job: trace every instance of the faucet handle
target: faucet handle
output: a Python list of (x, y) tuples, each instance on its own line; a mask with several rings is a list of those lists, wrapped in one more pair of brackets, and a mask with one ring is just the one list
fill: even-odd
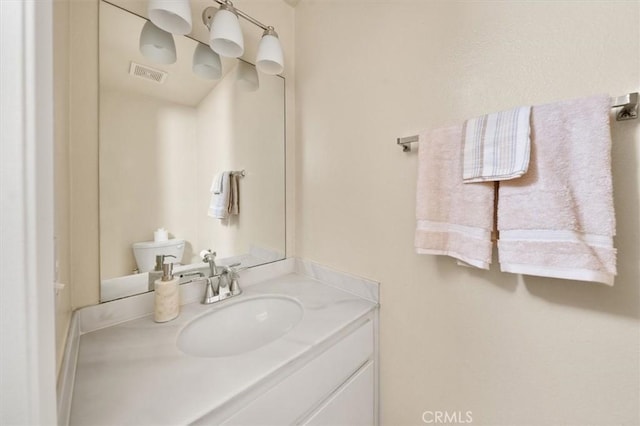
[(214, 252), (210, 249), (206, 250), (202, 250), (200, 253), (200, 257), (201, 257), (203, 262), (206, 263), (210, 261), (210, 260), (214, 260), (216, 256), (216, 252)]
[(233, 263), (235, 264), (227, 265), (219, 265), (216, 267), (220, 270), (221, 270), (220, 274), (228, 274), (229, 276), (233, 275), (237, 275), (238, 269), (236, 269), (236, 267), (241, 265), (241, 263)]
[[(229, 266), (228, 268), (229, 290), (232, 296), (238, 295), (242, 293), (238, 281), (238, 269), (235, 267), (240, 266), (240, 262)], [(246, 269), (245, 267), (240, 270)]]
[(234, 276), (237, 276), (238, 273), (246, 270), (250, 268), (248, 266), (240, 267), (241, 265), (241, 263), (235, 263), (231, 265), (229, 265), (230, 272), (232, 272)]
[(237, 273), (238, 269), (236, 268), (242, 264), (239, 262), (228, 265), (227, 266), (229, 272)]

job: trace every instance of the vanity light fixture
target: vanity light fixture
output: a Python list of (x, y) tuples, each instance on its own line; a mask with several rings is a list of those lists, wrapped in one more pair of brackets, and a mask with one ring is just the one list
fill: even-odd
[(236, 58), (240, 57), (244, 52), (244, 44), (243, 35), (240, 26), (237, 11), (230, 2), (221, 5), (219, 9), (215, 14), (211, 23), (209, 40), (211, 49), (222, 56)]
[(240, 10), (234, 7), (230, 0), (214, 0), (221, 8), (209, 7), (202, 12), (202, 18), (204, 23), (210, 31), (210, 47), (221, 56), (237, 58), (244, 54), (244, 46), (242, 33), (240, 29), (238, 17), (241, 17), (264, 30), (258, 49), (256, 64), (257, 68), (262, 72), (273, 75), (280, 73), (284, 70), (284, 61), (282, 47), (277, 34), (272, 26), (267, 26)]
[(259, 46), (256, 61), (256, 66), (264, 73), (273, 75), (281, 73), (284, 69), (283, 51), (277, 34), (272, 26), (269, 26), (264, 32), (261, 40)]
[(140, 52), (146, 57), (157, 63), (164, 64), (171, 64), (176, 62), (176, 47), (172, 34), (159, 28), (150, 21), (147, 21), (144, 25), (140, 35), (139, 46)]
[(190, 0), (149, 0), (148, 7), (148, 15), (150, 20), (158, 27), (170, 33), (183, 35), (188, 34), (192, 31), (192, 25)]
[(222, 68), (220, 56), (206, 45), (199, 42), (194, 52), (192, 64), (192, 71), (197, 75), (203, 78), (212, 80), (219, 79), (222, 73)]

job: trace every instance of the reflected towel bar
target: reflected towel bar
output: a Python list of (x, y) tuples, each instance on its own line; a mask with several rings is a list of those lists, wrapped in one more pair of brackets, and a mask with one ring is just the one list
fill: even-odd
[(240, 171), (236, 171), (230, 172), (234, 175), (241, 177), (245, 177), (245, 171), (244, 169)]
[[(635, 93), (630, 93), (619, 97), (611, 98), (611, 108), (615, 108), (622, 107), (622, 109), (617, 113), (616, 118), (617, 121), (621, 121), (633, 119), (638, 119), (638, 105), (639, 95), (636, 91)], [(411, 151), (410, 143), (416, 143), (419, 139), (419, 135), (412, 135), (412, 136), (397, 138), (397, 144), (403, 147), (403, 152), (407, 152)]]

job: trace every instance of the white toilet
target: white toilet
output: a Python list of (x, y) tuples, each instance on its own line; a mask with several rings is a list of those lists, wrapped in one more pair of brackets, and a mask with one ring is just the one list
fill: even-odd
[(165, 241), (155, 242), (154, 241), (133, 243), (132, 246), (139, 273), (148, 272), (154, 270), (155, 264), (155, 259), (157, 255), (171, 255), (176, 257), (174, 258), (170, 258), (171, 263), (181, 264), (185, 246), (185, 240), (179, 239), (169, 239)]

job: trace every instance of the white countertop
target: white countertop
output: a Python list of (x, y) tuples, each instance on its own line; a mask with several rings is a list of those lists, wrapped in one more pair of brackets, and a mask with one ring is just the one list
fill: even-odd
[[(288, 274), (244, 287), (242, 295), (211, 305), (193, 303), (182, 306), (181, 313), (176, 320), (161, 324), (155, 323), (149, 315), (81, 335), (71, 410), (70, 423), (79, 425), (112, 424), (184, 424), (192, 422), (221, 407), (255, 385), (277, 374), (298, 360), (322, 349), (328, 340), (348, 331), (352, 326), (377, 307), (376, 303), (357, 296), (297, 273)], [(176, 339), (181, 329), (191, 320), (198, 316), (241, 300), (265, 294), (285, 295), (297, 299), (305, 309), (301, 322), (284, 336), (260, 348), (240, 355), (221, 358), (200, 358), (184, 354), (176, 347)], [(309, 270), (309, 265), (302, 265), (303, 269)]]

